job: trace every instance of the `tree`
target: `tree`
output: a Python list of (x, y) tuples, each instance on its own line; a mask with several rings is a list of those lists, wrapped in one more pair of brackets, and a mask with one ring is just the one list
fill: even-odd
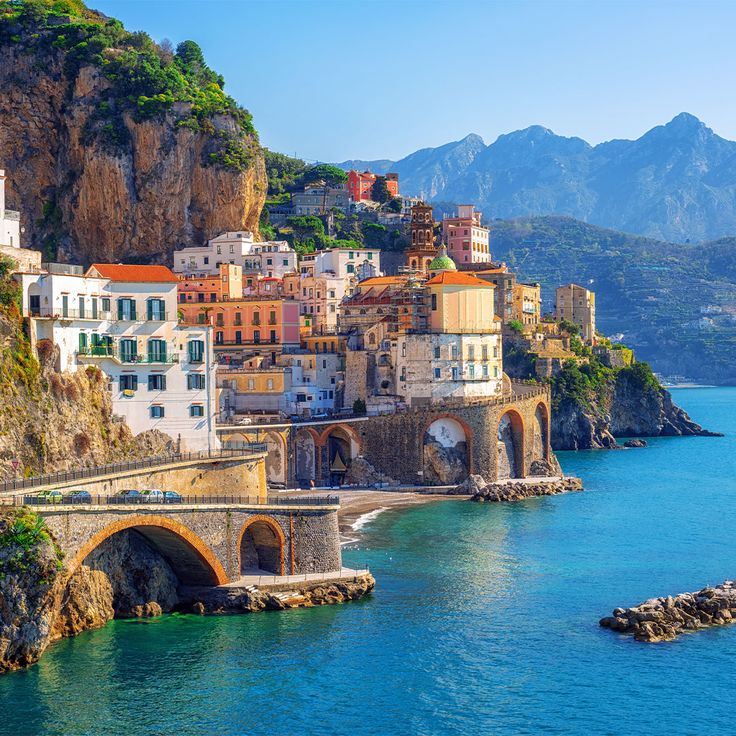
[(371, 199), (376, 202), (383, 203), (388, 202), (392, 197), (388, 189), (386, 177), (384, 176), (377, 176), (372, 188), (372, 192)]
[(365, 222), (362, 227), (365, 246), (371, 248), (381, 248), (385, 242), (387, 229), (384, 225), (375, 223)]
[(314, 251), (317, 245), (323, 245), (327, 239), (325, 235), (324, 226), (322, 222), (318, 217), (312, 216), (293, 216), (287, 218), (287, 224), (292, 230), (292, 246), (300, 253)]
[(393, 197), (386, 203), (385, 207), (389, 212), (398, 213), (402, 212), (403, 206), (401, 198), (397, 197)]
[(356, 415), (361, 416), (366, 414), (367, 410), (366, 404), (364, 400), (357, 398), (353, 403), (353, 413)]
[(507, 323), (510, 330), (518, 334), (523, 334), (524, 326), (520, 320), (516, 319), (512, 319)]
[(326, 164), (321, 164), (308, 168), (305, 172), (303, 178), (304, 185), (318, 181), (324, 181), (326, 185), (333, 187), (347, 182), (347, 173), (343, 170), (334, 166)]

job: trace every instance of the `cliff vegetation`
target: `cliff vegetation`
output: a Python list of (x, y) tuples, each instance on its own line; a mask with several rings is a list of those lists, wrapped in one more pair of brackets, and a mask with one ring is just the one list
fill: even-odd
[(267, 188), (263, 156), (250, 114), (225, 93), (223, 77), (208, 67), (199, 46), (192, 41), (155, 43), (146, 32), (128, 32), (119, 21), (86, 8), (80, 0), (10, 0), (0, 5), (0, 84), (5, 92), (0, 100), (0, 165), (9, 172), (9, 204), (22, 211), (29, 246), (45, 249), (47, 257), (87, 263), (93, 260), (166, 260), (174, 246), (194, 245), (224, 230), (247, 229), (256, 232)]

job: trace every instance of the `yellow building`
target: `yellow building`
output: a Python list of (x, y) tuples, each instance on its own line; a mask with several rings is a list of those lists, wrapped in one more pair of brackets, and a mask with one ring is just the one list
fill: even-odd
[(564, 319), (573, 323), (580, 327), (582, 339), (589, 344), (595, 344), (596, 325), (595, 320), (595, 293), (575, 284), (570, 284), (557, 288), (555, 313), (558, 320)]
[(535, 328), (541, 319), (541, 286), (537, 283), (530, 284), (519, 282), (514, 282), (512, 289), (512, 296), (513, 300), (512, 311), (512, 318), (523, 324), (526, 330)]

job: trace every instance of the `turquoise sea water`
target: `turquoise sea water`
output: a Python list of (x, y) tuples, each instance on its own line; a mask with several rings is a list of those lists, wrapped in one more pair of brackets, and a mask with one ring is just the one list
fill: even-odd
[(692, 590), (736, 575), (736, 389), (687, 389), (675, 391), (675, 399), (708, 428), (729, 433), (723, 438), (652, 439), (649, 449), (560, 454), (564, 470), (584, 477), (586, 492), (507, 505), (479, 505), (455, 501), (378, 515), (356, 548), (345, 550), (346, 563), (356, 566), (368, 561), (379, 583), (373, 597), (349, 605), (233, 617), (169, 616), (146, 622), (116, 621), (104, 629), (55, 644), (36, 667), (0, 677), (0, 734), (30, 734), (511, 734), (732, 733), (736, 730), (733, 685), (736, 662), (736, 626), (697, 632), (668, 644), (645, 645), (598, 628), (598, 619), (619, 605), (631, 605), (656, 595)]

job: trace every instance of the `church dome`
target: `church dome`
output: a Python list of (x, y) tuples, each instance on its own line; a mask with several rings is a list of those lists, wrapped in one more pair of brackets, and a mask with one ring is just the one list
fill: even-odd
[(447, 254), (447, 247), (443, 244), (439, 249), (438, 255), (429, 263), (428, 268), (429, 272), (454, 271), (458, 270), (454, 262)]

